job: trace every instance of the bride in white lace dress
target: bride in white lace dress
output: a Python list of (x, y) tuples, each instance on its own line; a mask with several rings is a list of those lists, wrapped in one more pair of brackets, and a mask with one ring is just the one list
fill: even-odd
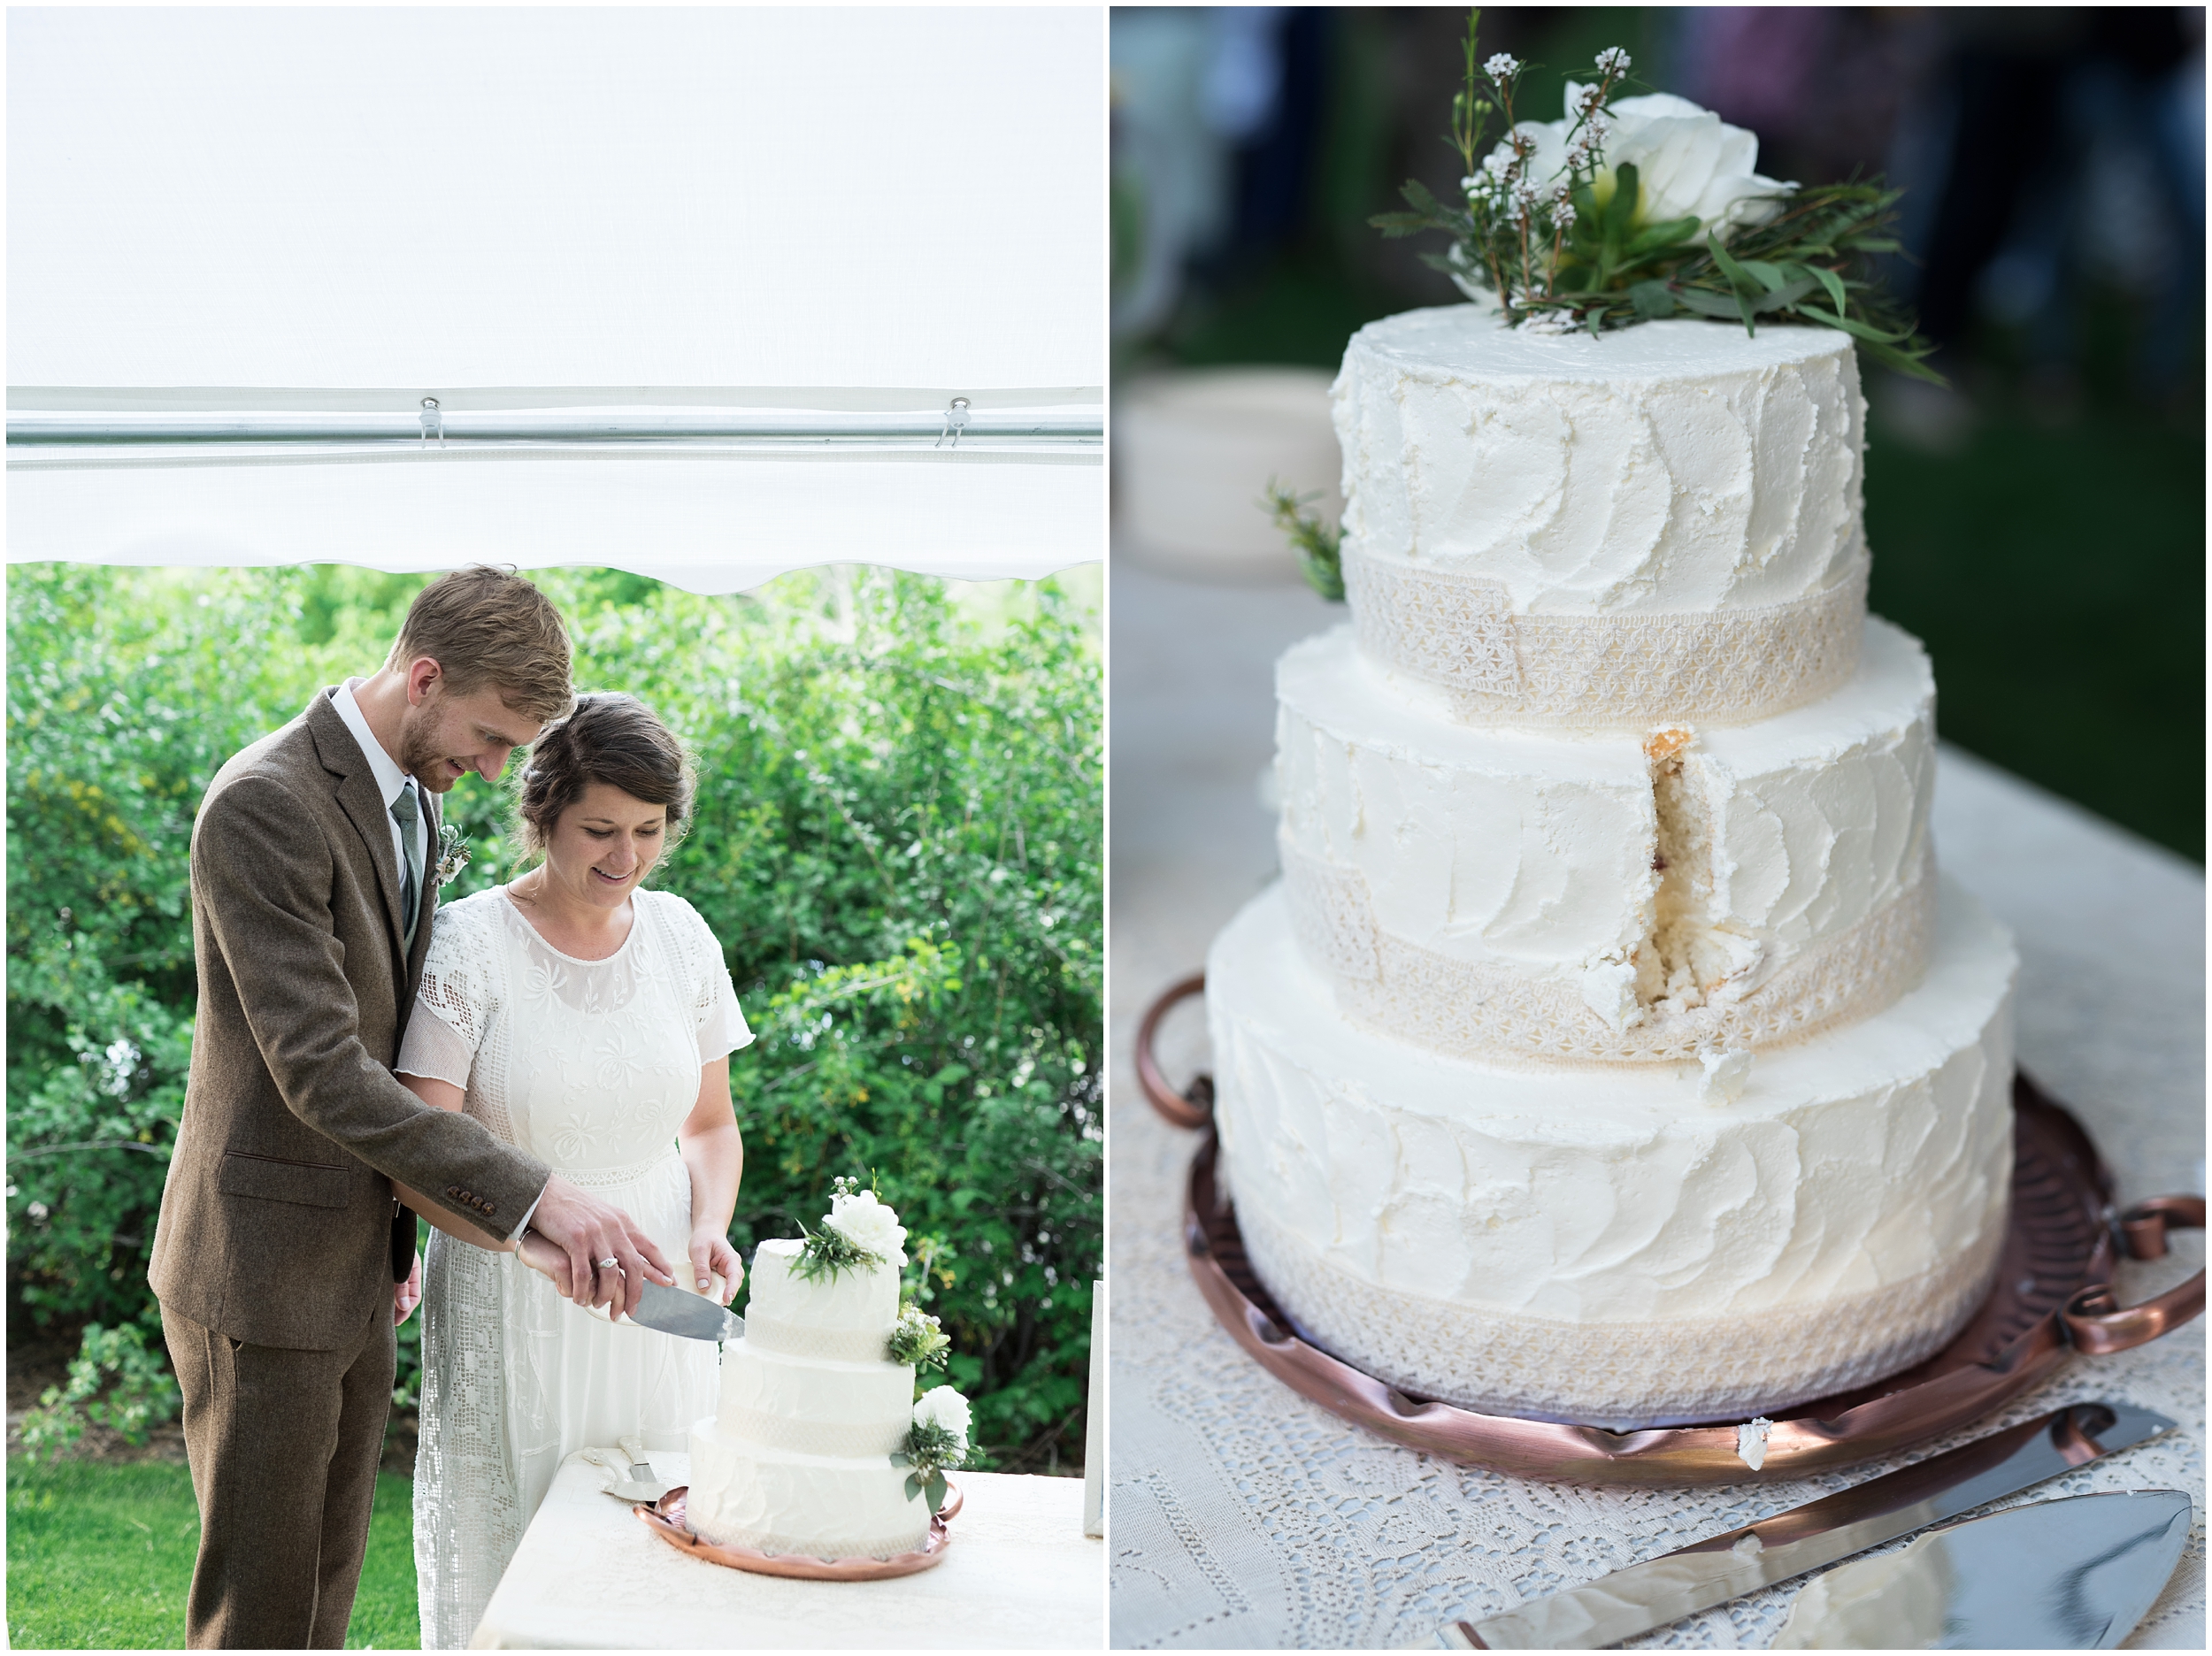
[[(691, 778), (679, 743), (649, 711), (627, 696), (593, 695), (542, 735), (524, 777), (525, 837), (544, 859), (511, 884), (442, 907), (396, 1070), (427, 1103), (465, 1111), (632, 1216), (700, 1290), (727, 1304), (742, 1270), (726, 1238), (743, 1159), (728, 1089), (728, 1054), (751, 1041), (717, 941), (700, 916), (679, 896), (641, 888), (687, 814)], [(564, 1457), (635, 1433), (648, 1448), (682, 1449), (689, 1424), (715, 1409), (718, 1350), (580, 1308), (547, 1274), (550, 1254), (501, 1252), (430, 1203), (410, 1203), (453, 1234), (434, 1236), (426, 1262), (414, 1538), (424, 1648), (464, 1648)]]

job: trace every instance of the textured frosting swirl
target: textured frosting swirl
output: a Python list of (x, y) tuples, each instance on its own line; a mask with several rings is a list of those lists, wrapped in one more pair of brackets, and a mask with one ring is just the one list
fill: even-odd
[(1929, 862), (1927, 814), (1933, 790), (1933, 678), (1919, 645), (1892, 625), (1870, 619), (1854, 680), (1822, 702), (1751, 725), (1688, 732), (1663, 787), (1646, 739), (1636, 735), (1569, 737), (1460, 724), (1432, 688), (1394, 678), (1354, 647), (1348, 628), (1295, 646), (1279, 664), (1278, 781), (1284, 844), (1298, 855), (1358, 877), (1379, 932), (1452, 961), (1554, 980), (1617, 1022), (1634, 1016), (1623, 995), (1656, 1004), (1662, 985), (1639, 983), (1635, 962), (1657, 939), (1687, 963), (1703, 991), (1687, 1004), (1750, 996), (1803, 954), (1861, 930), (1922, 882)]
[(1536, 338), (1508, 330), (1476, 306), (1412, 310), (1369, 325), (1352, 338), (1333, 393), (1333, 416), (1343, 454), (1344, 525), (1349, 554), (1499, 580), (1520, 612), (1565, 615), (1677, 614), (1772, 605), (1824, 591), (1845, 579), (1863, 555), (1862, 490), (1864, 406), (1850, 340), (1832, 329), (1770, 325), (1754, 337), (1709, 322), (1671, 319), (1603, 334)]
[(2004, 1215), (2010, 1164), (2011, 984), (2016, 963), (2008, 939), (1972, 898), (1944, 887), (1934, 958), (1922, 985), (1863, 1022), (1756, 1057), (1741, 1093), (1724, 1102), (1701, 1093), (1699, 1066), (1601, 1070), (1553, 1064), (1502, 1066), (1441, 1057), (1350, 1024), (1294, 945), (1279, 887), (1255, 901), (1217, 940), (1207, 968), (1219, 1129), (1240, 1210), (1255, 1209), (1340, 1273), (1432, 1301), (1569, 1323), (1663, 1322), (1816, 1307), (1874, 1292), (1971, 1257)]

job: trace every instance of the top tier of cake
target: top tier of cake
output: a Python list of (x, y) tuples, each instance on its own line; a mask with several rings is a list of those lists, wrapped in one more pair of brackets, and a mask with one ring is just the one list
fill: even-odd
[(1502, 327), (1494, 312), (1465, 305), (1408, 312), (1367, 326), (1352, 339), (1333, 390), (1335, 423), (1344, 455), (1344, 577), (1365, 652), (1456, 694), (1462, 717), (1501, 723), (1633, 727), (1667, 721), (1745, 724), (1819, 699), (1850, 679), (1863, 614), (1866, 556), (1862, 528), (1863, 402), (1850, 339), (1828, 328), (1770, 326), (1755, 335), (1707, 321), (1669, 320), (1606, 334), (1535, 337)]
[(748, 1324), (766, 1322), (796, 1329), (867, 1336), (879, 1343), (898, 1317), (899, 1273), (888, 1265), (865, 1269), (847, 1269), (808, 1279), (796, 1271), (803, 1243), (795, 1238), (764, 1241), (757, 1251), (753, 1265)]

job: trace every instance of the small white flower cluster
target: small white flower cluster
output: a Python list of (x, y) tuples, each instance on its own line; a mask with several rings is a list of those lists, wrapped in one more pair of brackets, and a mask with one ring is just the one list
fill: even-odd
[(914, 1406), (912, 1418), (916, 1425), (933, 1425), (942, 1428), (958, 1440), (961, 1452), (964, 1453), (972, 1424), (972, 1407), (967, 1399), (951, 1385), (941, 1385), (926, 1392)]
[(1508, 53), (1496, 53), (1487, 59), (1484, 65), (1485, 72), (1494, 80), (1503, 81), (1518, 73), (1523, 65)]
[(1601, 75), (1611, 77), (1624, 73), (1632, 65), (1632, 58), (1623, 48), (1610, 47), (1600, 52), (1595, 58), (1596, 66)]
[(1561, 335), (1575, 332), (1579, 326), (1570, 311), (1555, 309), (1531, 310), (1517, 326), (1515, 331), (1531, 335), (1548, 336)]
[(895, 1211), (880, 1201), (872, 1190), (852, 1191), (849, 1181), (840, 1179), (837, 1192), (832, 1196), (832, 1210), (822, 1221), (826, 1226), (835, 1230), (857, 1248), (878, 1254), (896, 1268), (906, 1264), (903, 1245), (907, 1233)]

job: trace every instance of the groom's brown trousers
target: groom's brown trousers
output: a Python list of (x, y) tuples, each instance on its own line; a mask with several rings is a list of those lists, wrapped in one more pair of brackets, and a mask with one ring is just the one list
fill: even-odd
[(203, 1539), (188, 1606), (188, 1642), (192, 1648), (342, 1648), (365, 1552), (379, 1453), (390, 1405), (396, 1361), (392, 1307), (387, 1300), (349, 1344), (334, 1351), (293, 1350), (241, 1342), (165, 1309), (164, 1336), (184, 1395), (183, 1424), (196, 1494), (203, 1518)]

